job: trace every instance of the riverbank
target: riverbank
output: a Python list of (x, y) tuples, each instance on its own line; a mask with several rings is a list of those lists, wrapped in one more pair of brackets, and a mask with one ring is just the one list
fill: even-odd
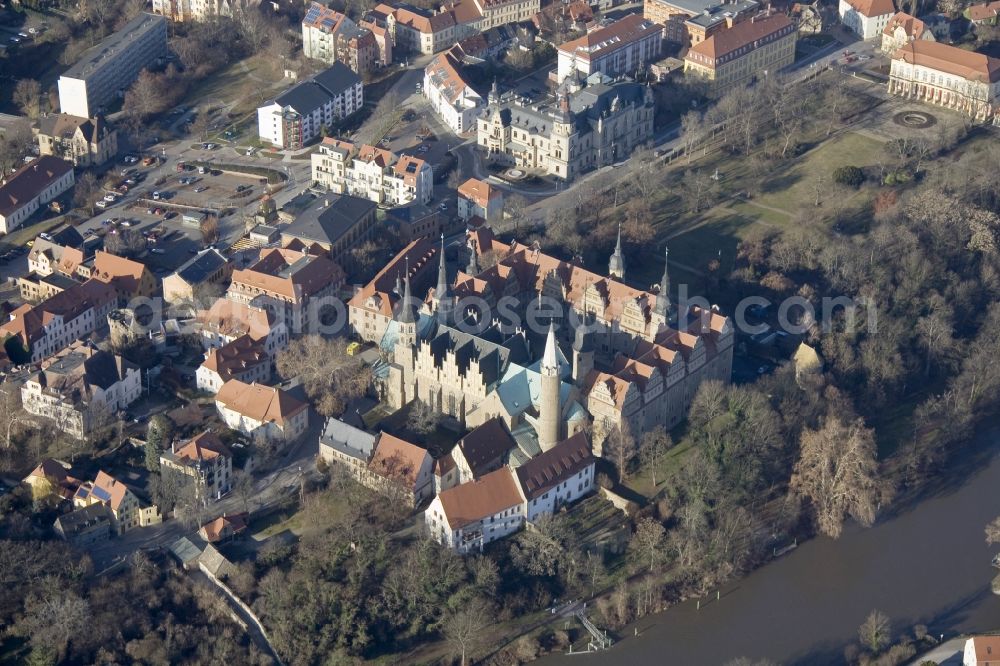
[[(624, 638), (607, 653), (593, 656), (599, 663), (718, 665), (738, 657), (767, 658), (782, 664), (843, 664), (843, 648), (857, 641), (857, 628), (872, 609), (880, 609), (891, 617), (895, 634), (910, 630), (915, 624), (926, 624), (931, 635), (953, 636), (1000, 626), (1000, 599), (991, 593), (991, 552), (984, 543), (983, 526), (1000, 512), (1000, 496), (994, 491), (1000, 484), (1000, 428), (994, 426), (978, 435), (919, 497), (899, 504), (869, 530), (850, 525), (838, 541), (820, 536), (801, 544), (795, 551), (722, 588), (720, 599), (689, 600), (627, 627), (620, 633)], [(544, 664), (568, 663), (569, 656), (544, 658)]]

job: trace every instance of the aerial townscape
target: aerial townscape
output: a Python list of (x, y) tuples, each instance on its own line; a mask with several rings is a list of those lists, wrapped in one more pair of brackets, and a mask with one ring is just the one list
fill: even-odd
[(0, 0), (0, 664), (281, 665), (570, 663), (736, 666), (984, 666), (1000, 664), (1000, 46), (1000, 3), (971, 0), (363, 0)]

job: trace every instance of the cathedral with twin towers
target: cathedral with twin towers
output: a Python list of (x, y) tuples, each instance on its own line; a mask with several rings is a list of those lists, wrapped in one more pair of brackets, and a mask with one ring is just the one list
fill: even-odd
[(410, 243), (349, 301), (349, 317), (355, 335), (380, 346), (384, 360), (375, 369), (387, 405), (397, 410), (416, 399), (472, 428), (498, 416), (504, 421), (521, 448), (530, 457), (583, 430), (591, 431), (594, 450), (598, 456), (609, 433), (626, 425), (635, 438), (658, 425), (670, 429), (684, 419), (700, 383), (707, 380), (731, 381), (734, 335), (732, 322), (714, 307), (688, 306), (683, 313), (672, 300), (666, 262), (660, 283), (645, 291), (626, 285), (620, 235), (605, 276), (516, 242), (503, 242), (487, 226), (468, 233), (469, 263), (449, 281), (443, 244), (424, 238)]

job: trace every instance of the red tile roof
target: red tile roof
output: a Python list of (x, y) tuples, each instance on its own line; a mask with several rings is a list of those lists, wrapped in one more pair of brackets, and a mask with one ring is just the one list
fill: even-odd
[(443, 491), (438, 495), (449, 526), (453, 530), (494, 515), (508, 509), (519, 506), (523, 501), (512, 471), (505, 466), (478, 479)]
[(0, 187), (0, 215), (9, 215), (36, 197), (53, 183), (73, 170), (73, 164), (50, 155), (46, 155), (38, 158), (22, 167), (9, 176)]
[(957, 76), (970, 81), (988, 82), (993, 83), (1000, 81), (1000, 59), (933, 41), (920, 40), (911, 42), (897, 50), (892, 56), (892, 60), (900, 60)]

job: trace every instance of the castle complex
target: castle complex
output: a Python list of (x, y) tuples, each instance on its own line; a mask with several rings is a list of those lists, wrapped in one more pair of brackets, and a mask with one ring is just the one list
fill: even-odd
[[(610, 432), (626, 423), (635, 435), (660, 425), (670, 428), (683, 420), (700, 383), (710, 379), (730, 381), (734, 338), (732, 322), (714, 308), (688, 307), (683, 313), (671, 302), (669, 277), (665, 268), (660, 283), (647, 292), (624, 284), (625, 267), (620, 240), (609, 263), (610, 278), (601, 276), (573, 262), (566, 262), (516, 242), (503, 243), (486, 227), (469, 234), (470, 258), (467, 268), (449, 281), (442, 248), (424, 238), (413, 242), (350, 301), (350, 319), (356, 335), (380, 345), (386, 361), (377, 371), (388, 405), (397, 409), (416, 399), (472, 428), (496, 417), (503, 420), (523, 450), (542, 452), (593, 424), (593, 439), (596, 453)], [(434, 263), (437, 267), (437, 283), (421, 299), (422, 288)]]

